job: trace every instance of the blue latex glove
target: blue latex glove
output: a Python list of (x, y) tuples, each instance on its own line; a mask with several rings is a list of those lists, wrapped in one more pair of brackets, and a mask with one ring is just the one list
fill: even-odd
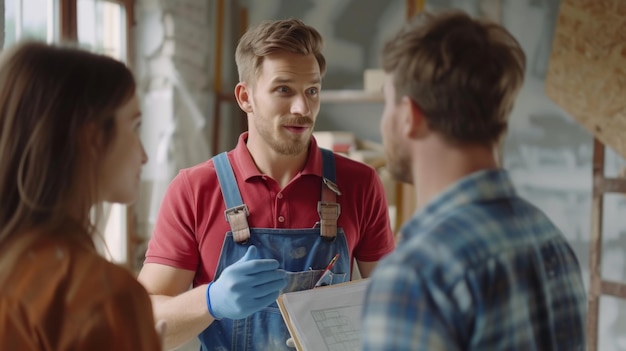
[(251, 245), (244, 256), (239, 260), (226, 268), (224, 270), (218, 279), (208, 286), (207, 301), (211, 314), (216, 318), (242, 319), (266, 307), (277, 299), (280, 290), (287, 285), (285, 270), (278, 270), (279, 264), (276, 259), (256, 259), (257, 253), (256, 247)]

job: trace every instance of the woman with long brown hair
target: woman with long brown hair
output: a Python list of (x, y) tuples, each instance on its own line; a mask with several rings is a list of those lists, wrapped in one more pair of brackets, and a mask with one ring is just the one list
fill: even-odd
[(124, 64), (106, 56), (94, 54), (74, 47), (30, 42), (19, 44), (3, 53), (0, 63), (0, 350), (160, 350), (160, 339), (156, 331), (150, 300), (145, 290), (126, 269), (109, 262), (98, 253), (94, 244), (98, 210), (103, 202), (132, 203), (137, 195), (141, 169), (148, 159), (138, 134), (141, 118), (133, 75)]

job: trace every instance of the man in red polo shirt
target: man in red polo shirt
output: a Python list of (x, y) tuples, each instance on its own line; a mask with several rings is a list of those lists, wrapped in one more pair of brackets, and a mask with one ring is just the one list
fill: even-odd
[(351, 266), (354, 258), (363, 277), (368, 277), (378, 261), (395, 247), (389, 220), (387, 203), (380, 179), (372, 168), (318, 147), (312, 134), (320, 106), (319, 93), (325, 68), (321, 37), (318, 31), (296, 19), (264, 22), (247, 32), (240, 40), (236, 54), (240, 80), (235, 89), (238, 104), (247, 114), (249, 131), (241, 135), (235, 149), (189, 169), (183, 169), (172, 182), (165, 196), (139, 279), (152, 296), (157, 319), (167, 321), (166, 348), (175, 347), (197, 335), (204, 349), (233, 350), (285, 350), (289, 334), (274, 301), (279, 293), (313, 288), (334, 256), (340, 254), (330, 273), (321, 284), (335, 284), (350, 280)]

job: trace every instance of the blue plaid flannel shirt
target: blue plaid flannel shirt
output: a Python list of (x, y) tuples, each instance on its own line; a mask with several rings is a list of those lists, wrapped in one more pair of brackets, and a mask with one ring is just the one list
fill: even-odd
[(541, 211), (517, 195), (507, 172), (503, 170), (487, 170), (471, 174), (447, 189), (403, 226), (396, 250), (381, 261), (372, 276), (363, 311), (364, 326), (362, 340), (364, 350), (584, 350), (585, 343), (586, 295), (577, 258), (562, 234)]

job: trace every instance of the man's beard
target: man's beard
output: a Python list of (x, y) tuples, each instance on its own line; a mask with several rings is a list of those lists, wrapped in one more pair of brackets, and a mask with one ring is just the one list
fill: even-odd
[(387, 164), (387, 168), (392, 177), (397, 181), (412, 184), (413, 180), (410, 164), (410, 160), (407, 155), (402, 153), (396, 147), (395, 152), (392, 157), (389, 151), (386, 152)]
[[(310, 142), (310, 136), (304, 140), (301, 138), (280, 138), (281, 133), (274, 135), (270, 129), (264, 124), (260, 123), (257, 126), (257, 130), (262, 138), (273, 150), (279, 154), (287, 156), (296, 156), (301, 154), (307, 150)], [(282, 125), (288, 124), (313, 126), (313, 121), (307, 117), (298, 117), (300, 118), (289, 119), (286, 123), (282, 123)]]

